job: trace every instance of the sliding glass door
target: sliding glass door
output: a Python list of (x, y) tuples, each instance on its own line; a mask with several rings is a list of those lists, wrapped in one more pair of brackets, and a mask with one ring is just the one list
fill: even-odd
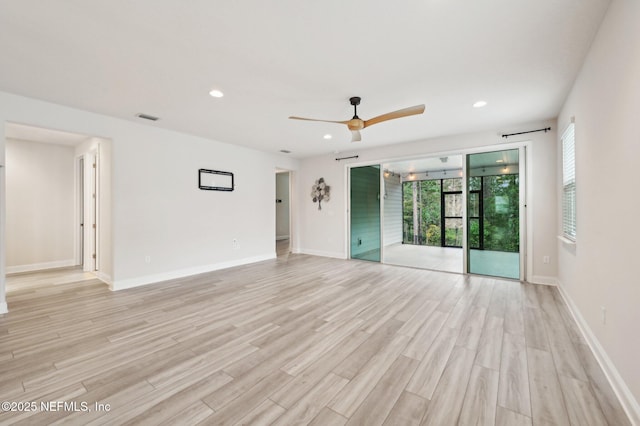
[(520, 279), (520, 180), (520, 160), (519, 149), (508, 150), (467, 155), (467, 225), (468, 272), (478, 274), (516, 279)]
[(380, 189), (380, 165), (356, 167), (350, 169), (350, 258), (380, 262), (381, 258)]

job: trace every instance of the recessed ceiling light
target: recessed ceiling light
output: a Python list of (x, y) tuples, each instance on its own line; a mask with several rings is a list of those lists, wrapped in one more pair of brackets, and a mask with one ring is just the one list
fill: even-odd
[(332, 139), (332, 135), (330, 134), (326, 134), (322, 137), (326, 140)]
[(482, 100), (474, 103), (473, 106), (475, 108), (479, 108), (483, 107), (487, 105), (487, 102)]
[(224, 96), (223, 92), (217, 89), (214, 89), (209, 92), (209, 93), (212, 97), (219, 98), (223, 97)]

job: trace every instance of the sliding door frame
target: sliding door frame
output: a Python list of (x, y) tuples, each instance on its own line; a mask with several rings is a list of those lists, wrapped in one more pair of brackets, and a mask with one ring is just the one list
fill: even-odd
[[(482, 147), (467, 150), (463, 153), (464, 157), (463, 178), (463, 202), (465, 207), (463, 213), (465, 225), (468, 224), (467, 193), (468, 158), (470, 155), (488, 152), (502, 151), (518, 149), (519, 161), (519, 248), (519, 265), (520, 267), (519, 280), (531, 282), (532, 260), (529, 254), (533, 249), (533, 237), (529, 234), (531, 215), (528, 214), (528, 210), (531, 206), (532, 194), (532, 185), (530, 184), (532, 175), (532, 168), (529, 161), (532, 157), (531, 152), (533, 148), (530, 141), (519, 142)], [(466, 233), (468, 226), (464, 225), (463, 258), (463, 273), (469, 274), (468, 267), (468, 241)]]
[[(347, 258), (351, 258), (351, 230), (350, 217), (351, 205), (350, 194), (351, 190), (350, 169), (356, 167), (380, 165), (380, 193), (384, 192), (384, 183), (383, 164), (387, 163), (426, 158), (459, 155), (463, 155), (462, 186), (463, 220), (463, 274), (468, 274), (468, 242), (467, 231), (468, 227), (467, 196), (467, 156), (473, 154), (514, 149), (519, 149), (520, 166), (520, 206), (519, 210), (520, 220), (520, 280), (532, 282), (533, 260), (530, 255), (533, 251), (533, 237), (530, 233), (532, 216), (528, 212), (533, 206), (532, 166), (530, 161), (534, 147), (530, 140), (517, 142), (496, 144), (456, 150), (428, 152), (406, 156), (385, 158), (374, 161), (356, 162), (345, 164), (344, 173), (346, 185), (345, 198), (345, 237), (344, 252)], [(381, 258), (380, 263), (384, 263), (385, 254), (384, 241), (384, 208), (385, 198), (380, 196), (380, 242)]]

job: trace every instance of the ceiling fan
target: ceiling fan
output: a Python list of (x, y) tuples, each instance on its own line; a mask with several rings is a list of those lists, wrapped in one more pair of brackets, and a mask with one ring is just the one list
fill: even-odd
[(357, 114), (357, 107), (360, 103), (361, 99), (360, 97), (350, 97), (350, 103), (354, 108), (354, 115), (351, 120), (342, 121), (324, 120), (298, 117), (294, 116), (290, 116), (289, 119), (335, 123), (342, 124), (346, 124), (349, 129), (352, 133), (352, 142), (356, 142), (361, 141), (361, 137), (360, 130), (378, 123), (399, 118), (420, 114), (424, 112), (425, 108), (424, 104), (406, 108), (392, 112), (387, 113), (367, 120), (360, 119)]

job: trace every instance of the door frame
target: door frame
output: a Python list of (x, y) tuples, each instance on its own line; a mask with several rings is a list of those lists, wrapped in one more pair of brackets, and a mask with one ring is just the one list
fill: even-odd
[(75, 175), (76, 185), (75, 204), (76, 208), (75, 231), (75, 264), (81, 267), (84, 263), (84, 195), (84, 162), (85, 160), (83, 155), (77, 155), (75, 158)]
[[(275, 173), (274, 177), (280, 174), (288, 174), (288, 189), (289, 204), (288, 208), (289, 220), (289, 227), (288, 231), (289, 239), (289, 248), (290, 252), (296, 252), (294, 249), (294, 233), (293, 218), (294, 212), (292, 208), (294, 201), (294, 188), (293, 183), (294, 175), (294, 171), (287, 169), (278, 167), (275, 169)], [(277, 240), (277, 224), (275, 224), (276, 231), (274, 232), (275, 236), (275, 240)], [(275, 188), (274, 193), (274, 199), (277, 195), (277, 188)], [(276, 221), (277, 221), (277, 214), (274, 213)]]
[(96, 147), (88, 152), (76, 156), (76, 200), (77, 210), (76, 229), (77, 235), (75, 241), (76, 264), (81, 265), (84, 272), (99, 272), (99, 249), (100, 245), (99, 236), (100, 219), (99, 214), (100, 204), (100, 186), (99, 182), (100, 166), (99, 149)]

